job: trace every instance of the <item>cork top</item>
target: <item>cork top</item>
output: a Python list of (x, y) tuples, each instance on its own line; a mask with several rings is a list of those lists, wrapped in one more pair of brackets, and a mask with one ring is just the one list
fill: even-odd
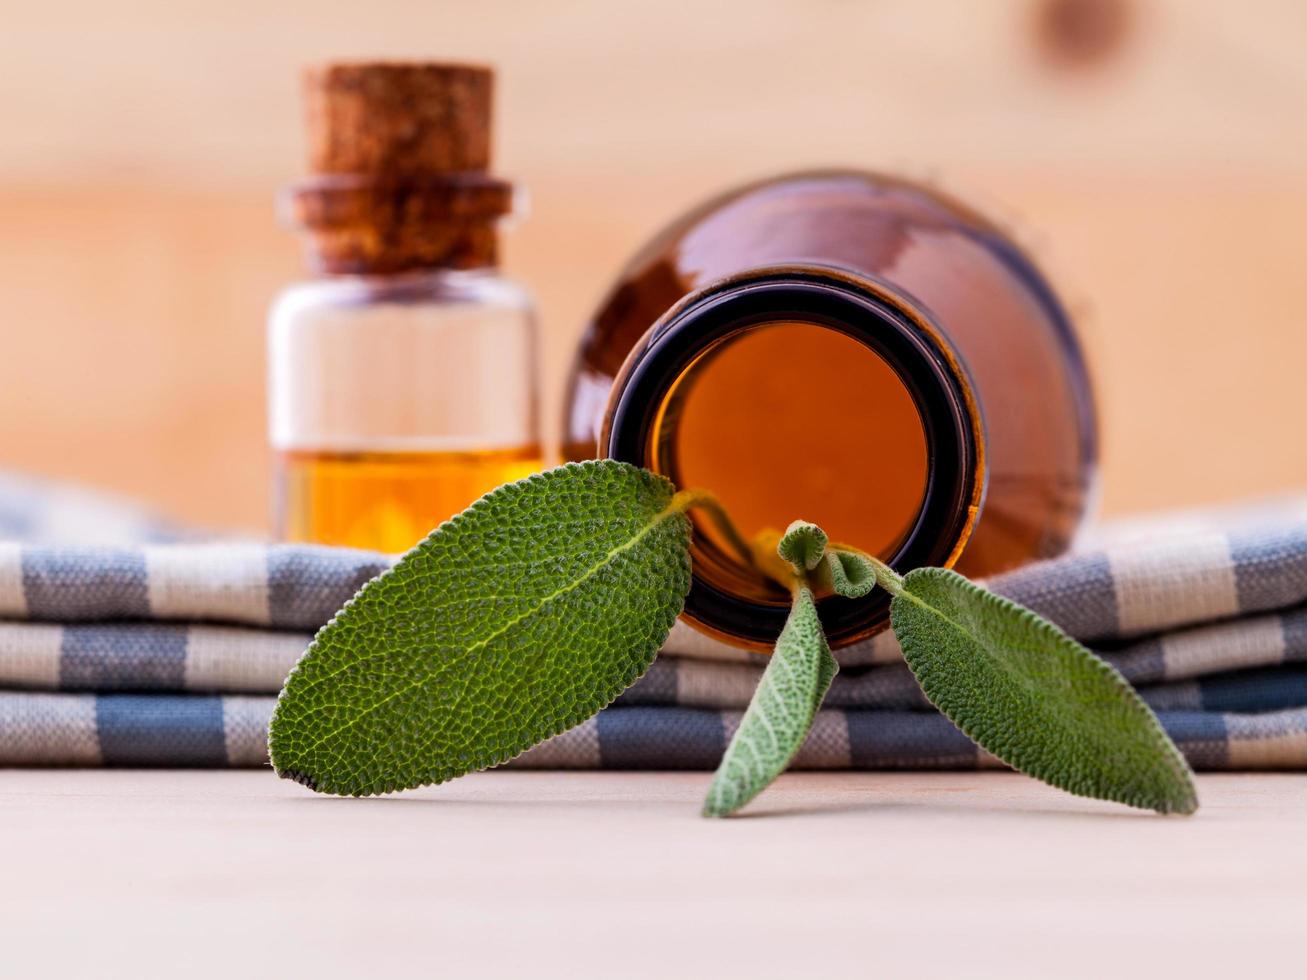
[(493, 73), (489, 68), (456, 64), (375, 62), (371, 63), (335, 63), (309, 68), (304, 74), (310, 171), (319, 174), (362, 174), (397, 177), (488, 171), (490, 162)]
[(303, 82), (307, 114), (308, 160), (311, 176), (290, 187), (282, 200), (289, 221), (307, 231), (310, 263), (326, 273), (387, 273), (426, 267), (473, 268), (495, 264), (497, 248), (495, 222), (512, 209), (512, 185), (490, 175), (493, 73), (489, 68), (457, 64), (364, 62), (327, 64), (305, 70)]

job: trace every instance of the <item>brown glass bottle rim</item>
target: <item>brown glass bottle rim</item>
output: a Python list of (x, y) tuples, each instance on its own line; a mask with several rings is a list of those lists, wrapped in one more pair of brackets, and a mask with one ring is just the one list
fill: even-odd
[[(691, 364), (714, 346), (763, 323), (785, 320), (814, 323), (842, 332), (876, 351), (898, 375), (916, 403), (926, 436), (929, 465), (926, 489), (917, 518), (887, 563), (902, 573), (926, 565), (950, 566), (957, 560), (977, 520), (986, 484), (983, 422), (965, 366), (926, 311), (888, 286), (870, 277), (818, 265), (792, 265), (753, 270), (712, 284), (686, 297), (656, 322), (628, 356), (614, 382), (599, 441), (600, 451), (608, 457), (649, 466), (650, 436), (663, 399)], [(771, 648), (788, 612), (784, 605), (766, 605), (735, 596), (699, 575), (694, 576), (683, 614), (695, 627), (736, 644), (759, 649)], [(822, 598), (821, 617), (833, 646), (844, 646), (874, 634), (888, 621), (889, 596), (881, 589), (864, 599)]]

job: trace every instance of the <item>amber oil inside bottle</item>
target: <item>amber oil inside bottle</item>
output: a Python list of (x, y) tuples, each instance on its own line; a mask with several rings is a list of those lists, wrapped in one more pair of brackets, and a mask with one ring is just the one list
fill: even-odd
[[(616, 380), (599, 441), (608, 455), (650, 467), (682, 487), (704, 488), (717, 496), (745, 538), (802, 519), (818, 523), (836, 541), (872, 553), (897, 567), (952, 564), (971, 531), (984, 483), (981, 423), (965, 377), (929, 325), (883, 300), (875, 285), (834, 270), (764, 270), (710, 287), (672, 310), (631, 353)], [(684, 611), (691, 623), (741, 644), (766, 649), (784, 624), (789, 597), (750, 566), (710, 519), (695, 514), (694, 580)], [(888, 615), (888, 596), (877, 593), (860, 600), (823, 597), (822, 622), (836, 644), (868, 636)]]
[[(681, 486), (711, 489), (746, 538), (768, 528), (782, 531), (794, 518), (816, 522), (834, 539), (879, 555), (893, 554), (917, 520), (925, 492), (928, 468), (926, 434), (913, 397), (891, 366), (870, 347), (843, 333), (812, 323), (783, 321), (756, 326), (717, 345), (694, 362), (670, 389), (652, 433), (657, 468)], [(717, 576), (764, 601), (773, 595), (770, 587), (751, 576), (740, 576), (738, 563), (714, 564)], [(724, 554), (731, 549), (714, 522), (698, 519), (696, 533)]]
[(316, 542), (393, 552), (405, 551), (443, 521), (502, 484), (523, 478), (541, 468), (541, 451), (535, 446), (500, 449), (424, 452), (335, 452), (285, 451), (278, 454), (277, 470), (282, 513), (276, 516), (285, 540)]
[(287, 540), (404, 552), (485, 493), (540, 469), (534, 309), (530, 295), (499, 272), (497, 222), (513, 210), (513, 185), (490, 174), (490, 126), (493, 74), (486, 68), (454, 64), (365, 62), (318, 65), (305, 73), (310, 175), (287, 188), (281, 204), (289, 222), (304, 232), (312, 278), (282, 290), (269, 316), (269, 434), (277, 468), (273, 513), (279, 535)]

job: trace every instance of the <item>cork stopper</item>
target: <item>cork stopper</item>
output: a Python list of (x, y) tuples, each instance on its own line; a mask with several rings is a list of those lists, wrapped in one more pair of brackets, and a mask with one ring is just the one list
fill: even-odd
[(469, 268), (495, 264), (497, 245), (495, 221), (512, 209), (512, 185), (490, 176), (493, 71), (484, 67), (428, 63), (334, 63), (308, 69), (304, 75), (310, 177), (289, 188), (284, 200), (289, 221), (309, 231), (309, 262), (326, 273), (391, 273), (417, 268)]
[(411, 63), (332, 64), (310, 68), (304, 74), (310, 172), (320, 174), (367, 174), (397, 177), (489, 170), (493, 75), (489, 68), (458, 65)]

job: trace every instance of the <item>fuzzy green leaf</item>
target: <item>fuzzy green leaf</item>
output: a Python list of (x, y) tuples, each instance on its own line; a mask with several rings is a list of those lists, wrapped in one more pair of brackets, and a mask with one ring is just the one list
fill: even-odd
[(720, 817), (728, 815), (748, 803), (782, 773), (802, 745), (812, 725), (813, 719), (838, 669), (827, 643), (810, 589), (800, 586), (796, 591), (791, 611), (766, 670), (714, 777), (704, 805), (704, 816)]
[(810, 571), (816, 568), (823, 557), (828, 540), (826, 533), (816, 525), (799, 519), (791, 523), (779, 541), (777, 551), (781, 558), (792, 564), (800, 571)]
[(892, 624), (908, 664), (931, 701), (971, 739), (1012, 767), (1069, 792), (1163, 812), (1192, 813), (1198, 805), (1190, 768), (1147, 706), (1115, 669), (1032, 611), (975, 586), (957, 573), (935, 567), (913, 570), (902, 579), (891, 606)]
[(833, 548), (825, 554), (824, 576), (829, 579), (829, 584), (833, 591), (839, 595), (851, 598), (860, 598), (870, 593), (877, 583), (874, 567), (865, 555), (850, 551)]
[(436, 530), (388, 571), (372, 581), (322, 629), (288, 679), (270, 723), (270, 756), (277, 772), (318, 791), (363, 796), (434, 783), (501, 763), (592, 716), (646, 671), (680, 611), (690, 584), (689, 523), (669, 481), (624, 463), (601, 461), (567, 465), (497, 489)]

